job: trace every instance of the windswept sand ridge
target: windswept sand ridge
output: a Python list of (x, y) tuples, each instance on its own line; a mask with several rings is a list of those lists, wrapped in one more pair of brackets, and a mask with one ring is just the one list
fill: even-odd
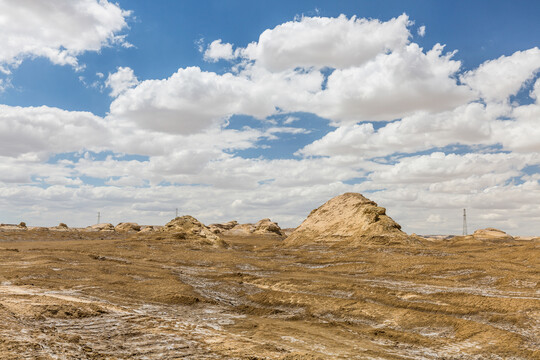
[(367, 242), (375, 240), (379, 242), (393, 242), (405, 240), (407, 236), (393, 219), (386, 215), (386, 209), (379, 206), (374, 202), (357, 193), (346, 193), (333, 198), (318, 208), (312, 211), (306, 219), (284, 242), (289, 245), (309, 244), (315, 242), (348, 242), (352, 245), (362, 241)]

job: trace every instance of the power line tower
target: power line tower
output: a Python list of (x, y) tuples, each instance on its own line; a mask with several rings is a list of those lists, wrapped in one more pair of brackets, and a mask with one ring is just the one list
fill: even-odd
[(176, 219), (178, 216), (178, 208), (176, 208)]
[(466, 236), (468, 232), (467, 229), (466, 211), (466, 210), (467, 209), (463, 209), (463, 236)]
[(100, 220), (101, 216), (99, 211), (97, 215), (97, 224), (100, 224)]

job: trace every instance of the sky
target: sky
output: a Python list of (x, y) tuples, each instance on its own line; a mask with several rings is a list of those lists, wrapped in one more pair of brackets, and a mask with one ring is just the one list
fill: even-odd
[(0, 1), (0, 222), (52, 227), (62, 221), (72, 227), (94, 224), (100, 211), (102, 222), (134, 221), (143, 224), (164, 224), (178, 213), (192, 215), (206, 224), (232, 220), (247, 223), (268, 217), (285, 227), (297, 227), (311, 210), (343, 192), (358, 192), (380, 204), (410, 234), (461, 234), (463, 209), (467, 209), (469, 231), (495, 226), (514, 235), (540, 235), (540, 1), (238, 1), (50, 0)]

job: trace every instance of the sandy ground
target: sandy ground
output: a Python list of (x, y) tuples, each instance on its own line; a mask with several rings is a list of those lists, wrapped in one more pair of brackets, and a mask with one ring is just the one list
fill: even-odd
[(231, 246), (226, 249), (148, 235), (27, 230), (23, 231), (0, 231), (0, 359), (529, 359), (540, 358), (540, 243), (536, 241), (493, 242), (427, 241), (416, 246), (361, 246), (354, 249), (334, 246), (285, 247), (277, 237), (225, 237)]

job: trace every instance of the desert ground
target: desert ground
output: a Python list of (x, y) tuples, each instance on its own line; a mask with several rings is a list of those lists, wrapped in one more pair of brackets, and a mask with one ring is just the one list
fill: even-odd
[(196, 237), (166, 228), (147, 232), (79, 229), (15, 228), (4, 227), (0, 232), (0, 359), (536, 359), (540, 358), (540, 241), (535, 239), (455, 237), (445, 240), (407, 235), (406, 241), (395, 234), (352, 241), (288, 241), (283, 232), (221, 233)]

